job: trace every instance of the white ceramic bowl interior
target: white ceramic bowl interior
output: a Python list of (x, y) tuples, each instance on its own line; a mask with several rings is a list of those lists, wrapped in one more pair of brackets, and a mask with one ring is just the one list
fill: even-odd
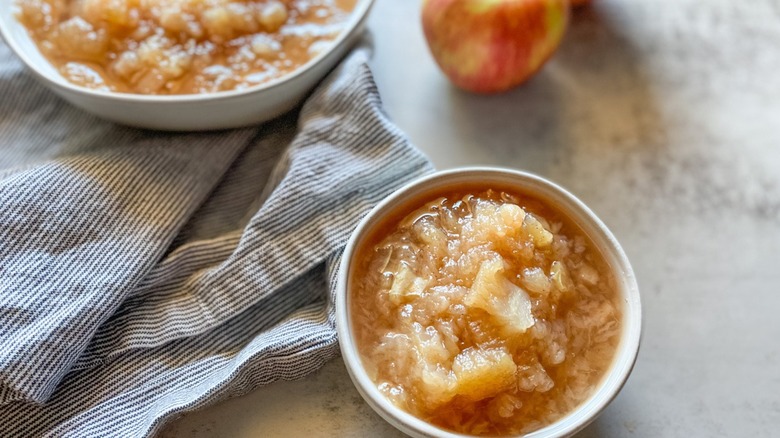
[(597, 417), (618, 393), (626, 381), (634, 365), (639, 348), (642, 323), (640, 297), (634, 274), (626, 255), (613, 235), (588, 207), (567, 191), (551, 182), (531, 174), (515, 170), (491, 168), (463, 168), (439, 172), (417, 180), (399, 189), (375, 207), (359, 224), (350, 239), (344, 252), (338, 279), (336, 309), (337, 326), (343, 358), (350, 376), (361, 395), (372, 408), (387, 421), (403, 432), (414, 437), (463, 437), (465, 436), (441, 429), (419, 419), (393, 405), (380, 393), (365, 371), (352, 335), (352, 324), (349, 312), (349, 282), (352, 258), (363, 240), (385, 215), (411, 200), (446, 187), (475, 183), (515, 187), (520, 191), (549, 200), (581, 228), (592, 240), (616, 275), (623, 306), (623, 324), (621, 338), (614, 361), (596, 391), (574, 411), (551, 425), (526, 435), (533, 438), (570, 436), (583, 428)]
[(247, 89), (195, 95), (160, 96), (102, 92), (74, 85), (63, 78), (59, 73), (42, 55), (22, 24), (15, 17), (15, 0), (0, 0), (0, 33), (7, 44), (45, 86), (70, 103), (99, 117), (127, 125), (144, 128), (175, 131), (197, 131), (232, 128), (257, 124), (275, 117), (293, 108), (340, 60), (361, 36), (373, 0), (358, 0), (345, 28), (332, 45), (309, 62), (290, 74), (271, 82)]

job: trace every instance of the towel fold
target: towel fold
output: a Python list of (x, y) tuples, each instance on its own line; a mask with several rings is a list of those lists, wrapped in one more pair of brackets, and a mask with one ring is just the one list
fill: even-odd
[(312, 372), (337, 353), (332, 302), (339, 255), (357, 221), (378, 201), (400, 185), (433, 169), (429, 162), (385, 116), (367, 63), (368, 51), (358, 48), (320, 85), (300, 110), (257, 128), (205, 134), (161, 134), (119, 127), (93, 118), (66, 105), (35, 84), (0, 43), (0, 231), (0, 436), (147, 436), (172, 416), (280, 379), (296, 379)]

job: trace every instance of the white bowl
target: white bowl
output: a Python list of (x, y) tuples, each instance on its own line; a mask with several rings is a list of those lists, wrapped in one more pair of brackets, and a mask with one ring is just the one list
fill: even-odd
[(354, 341), (349, 310), (349, 281), (353, 258), (362, 241), (387, 213), (391, 212), (406, 202), (442, 188), (475, 183), (515, 187), (520, 191), (549, 200), (582, 229), (591, 239), (615, 273), (623, 305), (623, 324), (620, 343), (610, 368), (593, 394), (575, 410), (554, 423), (526, 435), (534, 438), (571, 436), (593, 421), (613, 399), (624, 385), (634, 365), (639, 348), (641, 332), (641, 308), (639, 292), (634, 273), (624, 252), (613, 235), (588, 207), (560, 186), (532, 174), (514, 170), (493, 168), (463, 168), (438, 172), (409, 183), (392, 194), (375, 207), (358, 225), (345, 248), (338, 278), (336, 302), (336, 321), (342, 355), (350, 376), (362, 397), (384, 419), (403, 432), (413, 437), (462, 437), (466, 436), (439, 428), (416, 417), (395, 406), (380, 393), (365, 371)]
[(127, 125), (152, 129), (178, 131), (197, 131), (232, 128), (257, 124), (275, 117), (295, 107), (306, 95), (339, 61), (360, 37), (373, 0), (358, 0), (345, 28), (329, 48), (290, 74), (270, 82), (247, 89), (203, 94), (162, 96), (96, 91), (69, 83), (43, 56), (23, 25), (14, 16), (14, 0), (0, 0), (0, 33), (7, 44), (45, 86), (70, 103), (99, 117)]

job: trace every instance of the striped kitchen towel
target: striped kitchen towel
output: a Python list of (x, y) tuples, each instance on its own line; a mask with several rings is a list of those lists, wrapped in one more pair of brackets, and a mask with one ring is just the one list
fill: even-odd
[(297, 379), (313, 371), (337, 354), (333, 301), (335, 271), (342, 248), (361, 215), (399, 185), (432, 170), (429, 162), (386, 117), (370, 72), (365, 48), (354, 51), (315, 91), (300, 110), (257, 128), (205, 134), (163, 134), (124, 128), (92, 118), (60, 101), (31, 80), (5, 46), (0, 43), (0, 436), (148, 436), (171, 417), (280, 379)]

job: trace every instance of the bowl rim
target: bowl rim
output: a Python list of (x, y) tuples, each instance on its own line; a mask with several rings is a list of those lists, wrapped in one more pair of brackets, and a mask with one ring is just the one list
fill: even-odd
[(347, 287), (351, 262), (360, 239), (370, 229), (370, 225), (405, 199), (425, 192), (425, 187), (434, 182), (452, 180), (462, 177), (478, 180), (481, 175), (512, 179), (520, 188), (532, 193), (548, 190), (559, 196), (557, 207), (565, 213), (578, 213), (590, 222), (591, 227), (601, 234), (604, 244), (599, 246), (605, 257), (611, 257), (620, 271), (622, 297), (625, 302), (624, 324), (629, 323), (624, 331), (608, 373), (604, 375), (593, 394), (575, 409), (553, 423), (525, 435), (529, 438), (556, 437), (570, 436), (580, 431), (598, 417), (617, 395), (625, 384), (636, 363), (641, 342), (643, 322), (639, 290), (635, 275), (625, 252), (611, 232), (592, 210), (566, 189), (540, 176), (521, 170), (499, 167), (478, 166), (455, 168), (436, 172), (409, 182), (385, 198), (363, 217), (352, 233), (342, 255), (338, 273), (335, 303), (336, 325), (342, 357), (351, 380), (365, 401), (384, 419), (403, 432), (413, 436), (428, 437), (471, 438), (471, 435), (465, 435), (439, 428), (395, 406), (381, 394), (366, 373), (352, 335), (352, 325), (348, 307)]
[[(23, 63), (30, 71), (50, 85), (74, 93), (96, 98), (125, 102), (167, 104), (176, 103), (211, 102), (259, 93), (281, 87), (305, 74), (316, 65), (322, 62), (334, 52), (336, 48), (346, 43), (352, 34), (368, 16), (369, 12), (374, 4), (375, 0), (356, 0), (355, 8), (350, 12), (346, 25), (328, 48), (291, 72), (265, 83), (239, 90), (229, 90), (210, 93), (202, 93), (163, 95), (143, 94), (95, 90), (71, 83), (59, 74), (55, 76), (39, 68), (39, 63), (33, 61), (20, 45), (11, 31), (12, 26), (20, 26), (24, 28), (23, 23), (13, 19), (11, 24), (0, 15), (0, 35), (11, 50)], [(6, 0), (12, 8), (16, 8), (16, 0)], [(36, 43), (32, 41), (36, 49), (40, 52)], [(11, 11), (9, 16), (14, 17), (15, 13)]]

